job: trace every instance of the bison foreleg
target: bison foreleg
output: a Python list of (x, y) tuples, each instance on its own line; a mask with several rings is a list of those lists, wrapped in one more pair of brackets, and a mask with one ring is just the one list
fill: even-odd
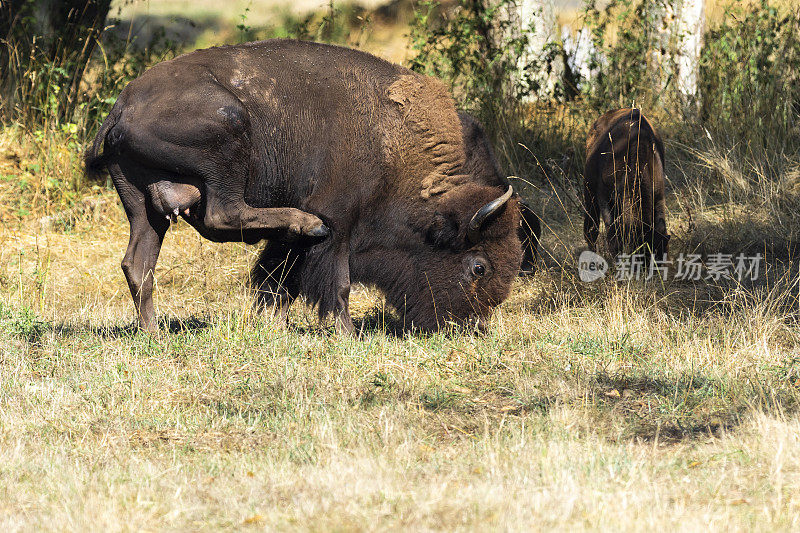
[(305, 255), (304, 250), (298, 250), (278, 241), (268, 241), (261, 252), (251, 274), (251, 285), (254, 290), (256, 299), (255, 304), (258, 311), (272, 312), (286, 322), (291, 304), (300, 292), (300, 281), (299, 277)]
[(337, 251), (334, 260), (334, 270), (336, 297), (336, 301), (334, 311), (336, 332), (342, 334), (352, 334), (354, 331), (354, 326), (349, 311), (349, 297), (351, 285), (349, 266), (349, 248), (346, 244), (342, 244)]
[(610, 256), (615, 259), (624, 248), (626, 228), (623, 225), (621, 220), (616, 216), (612, 221), (610, 225), (607, 226), (606, 235), (607, 244)]
[(314, 215), (295, 208), (253, 208), (242, 202), (231, 205), (224, 202), (208, 201), (204, 223), (207, 228), (222, 231), (264, 231), (267, 236), (278, 236), (287, 232), (296, 236), (302, 236), (320, 238), (329, 235), (329, 230), (319, 218)]

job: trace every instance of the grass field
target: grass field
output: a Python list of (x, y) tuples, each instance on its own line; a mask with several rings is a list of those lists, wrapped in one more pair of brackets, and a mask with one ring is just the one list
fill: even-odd
[(769, 284), (749, 289), (675, 283), (659, 288), (605, 281), (590, 285), (578, 282), (569, 250), (580, 246), (579, 225), (544, 202), (548, 258), (533, 280), (519, 280), (509, 301), (495, 314), (488, 334), (396, 335), (378, 294), (361, 288), (353, 298), (359, 338), (338, 337), (301, 305), (294, 306), (289, 329), (250, 313), (245, 276), (256, 248), (208, 243), (182, 223), (168, 234), (157, 274), (157, 308), (164, 321), (162, 332), (152, 336), (134, 331), (131, 300), (118, 265), (127, 241), (127, 224), (113, 192), (97, 192), (68, 227), (27, 215), (0, 229), (0, 519), (4, 530), (73, 529), (150, 530), (241, 529), (367, 530), (380, 529), (682, 529), (796, 530), (800, 522), (800, 368), (796, 273), (772, 259)]

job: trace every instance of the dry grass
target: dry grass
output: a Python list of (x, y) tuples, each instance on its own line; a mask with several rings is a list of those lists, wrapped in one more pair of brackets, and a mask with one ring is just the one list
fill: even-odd
[(157, 307), (169, 329), (153, 337), (133, 331), (130, 298), (118, 265), (127, 240), (127, 225), (111, 191), (97, 195), (104, 208), (75, 218), (68, 228), (44, 230), (34, 216), (0, 230), (0, 523), (7, 529), (327, 529), (621, 529), (796, 529), (800, 520), (800, 425), (796, 414), (800, 392), (800, 369), (795, 277), (783, 269), (783, 283), (747, 290), (676, 283), (660, 288), (604, 282), (587, 286), (577, 281), (570, 255), (580, 242), (573, 212), (543, 213), (554, 224), (544, 243), (553, 255), (533, 280), (519, 282), (484, 338), (463, 334), (396, 337), (384, 330), (380, 295), (360, 289), (353, 303), (362, 333), (359, 339), (339, 338), (302, 306), (295, 306), (288, 331), (250, 313), (244, 278), (255, 248), (207, 243), (184, 225), (169, 233), (158, 269)]

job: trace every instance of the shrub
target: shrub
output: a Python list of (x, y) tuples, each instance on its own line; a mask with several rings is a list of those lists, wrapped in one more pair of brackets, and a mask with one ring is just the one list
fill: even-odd
[(494, 4), (477, 0), (460, 0), (454, 9), (445, 12), (436, 0), (423, 0), (415, 11), (410, 31), (410, 45), (413, 55), (408, 64), (412, 70), (441, 78), (450, 84), (455, 95), (463, 108), (470, 111), (486, 122), (492, 123), (492, 118), (514, 106), (518, 100), (527, 96), (538, 88), (530, 75), (535, 69), (525, 64), (525, 54), (530, 36), (530, 28), (520, 28), (517, 19), (507, 15), (516, 8), (516, 0), (500, 0)]
[(67, 0), (59, 3), (49, 0), (11, 0), (0, 5), (0, 66), (4, 73), (2, 81), (2, 113), (7, 117), (18, 117), (27, 122), (42, 122), (46, 117), (59, 121), (70, 120), (79, 103), (80, 89), (84, 74), (104, 25), (110, 6), (110, 0)]
[(800, 7), (793, 7), (783, 14), (767, 0), (747, 6), (734, 1), (726, 5), (721, 23), (707, 32), (700, 62), (700, 86), (702, 106), (702, 119), (709, 128), (727, 136), (731, 141), (747, 144), (754, 143), (766, 148), (777, 142), (775, 149), (800, 148)]
[(613, 0), (600, 9), (597, 0), (588, 0), (583, 9), (584, 21), (590, 32), (594, 50), (590, 56), (590, 70), (597, 74), (590, 80), (586, 80), (584, 92), (593, 108), (600, 110), (626, 106), (644, 99), (656, 100), (661, 92), (669, 86), (668, 72), (674, 71), (674, 66), (666, 63), (671, 63), (658, 29), (662, 23), (658, 19), (663, 12), (665, 0)]
[(4, 72), (0, 102), (0, 118), (4, 123), (15, 122), (42, 136), (48, 131), (64, 132), (82, 139), (92, 136), (124, 86), (152, 64), (168, 58), (176, 53), (177, 44), (165, 38), (165, 28), (157, 28), (145, 44), (106, 30), (120, 23), (119, 19), (107, 18), (110, 0), (72, 0), (65, 2), (54, 2), (50, 0), (15, 0), (0, 7), (0, 64)]

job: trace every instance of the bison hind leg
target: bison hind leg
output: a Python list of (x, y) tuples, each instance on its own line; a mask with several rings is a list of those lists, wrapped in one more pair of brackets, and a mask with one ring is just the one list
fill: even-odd
[(147, 331), (157, 331), (157, 323), (153, 301), (153, 291), (155, 267), (169, 222), (156, 210), (151, 198), (147, 197), (136, 185), (149, 179), (148, 172), (137, 165), (125, 160), (109, 162), (108, 168), (124, 207), (130, 224), (130, 240), (121, 266), (126, 278), (135, 306), (140, 328)]
[(286, 319), (290, 305), (300, 293), (300, 276), (305, 258), (305, 251), (296, 249), (285, 243), (271, 240), (267, 241), (251, 271), (250, 283), (255, 295), (255, 306), (258, 311), (271, 312)]

